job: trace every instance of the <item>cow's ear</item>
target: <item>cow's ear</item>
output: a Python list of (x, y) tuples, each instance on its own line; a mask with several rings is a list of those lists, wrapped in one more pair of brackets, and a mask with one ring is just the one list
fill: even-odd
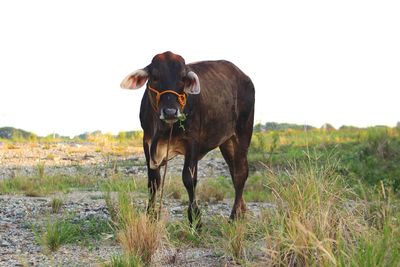
[(192, 71), (189, 71), (186, 76), (185, 83), (184, 92), (186, 92), (188, 94), (199, 94), (200, 92), (200, 83), (197, 74)]
[(149, 75), (147, 71), (143, 69), (138, 69), (140, 70), (137, 70), (128, 75), (120, 84), (121, 88), (126, 89), (138, 89), (142, 87), (145, 83), (147, 80)]

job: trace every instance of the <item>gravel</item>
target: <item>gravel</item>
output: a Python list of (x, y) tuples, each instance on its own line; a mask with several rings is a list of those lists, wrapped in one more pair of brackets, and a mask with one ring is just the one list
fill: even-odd
[[(63, 245), (57, 252), (47, 253), (35, 239), (34, 226), (41, 225), (51, 218), (67, 213), (74, 213), (74, 220), (82, 220), (93, 216), (100, 219), (110, 219), (105, 203), (102, 192), (95, 192), (75, 191), (67, 194), (57, 194), (46, 197), (31, 197), (11, 195), (0, 195), (0, 266), (99, 266), (113, 255), (120, 254), (121, 249), (115, 240), (106, 235), (101, 242), (94, 242), (87, 246), (76, 244)], [(132, 176), (146, 177), (147, 173), (143, 154), (133, 152), (126, 156), (106, 156), (105, 151), (98, 152), (96, 147), (90, 144), (57, 144), (47, 148), (43, 145), (31, 147), (27, 145), (19, 145), (14, 149), (7, 148), (3, 143), (0, 147), (0, 179), (12, 178), (18, 175), (35, 175), (38, 171), (38, 164), (44, 164), (46, 174), (88, 174), (97, 177), (108, 177), (117, 171)], [(228, 260), (216, 255), (214, 250), (203, 248), (191, 248), (179, 249), (169, 248), (161, 251), (155, 257), (155, 266), (211, 266), (232, 265)], [(209, 178), (224, 176), (229, 177), (229, 171), (218, 150), (208, 154), (199, 164), (199, 180)], [(179, 200), (166, 199), (164, 204), (170, 220), (184, 219), (188, 205)], [(218, 215), (229, 216), (232, 205), (232, 199), (203, 206), (203, 217)], [(180, 176), (183, 164), (183, 157), (178, 157), (170, 161), (168, 171), (171, 175)], [(272, 207), (267, 203), (246, 203), (250, 212), (257, 215), (261, 209)], [(52, 214), (50, 204), (54, 197), (62, 199), (63, 203), (61, 211), (57, 214)], [(140, 198), (136, 201), (143, 206), (146, 200)]]

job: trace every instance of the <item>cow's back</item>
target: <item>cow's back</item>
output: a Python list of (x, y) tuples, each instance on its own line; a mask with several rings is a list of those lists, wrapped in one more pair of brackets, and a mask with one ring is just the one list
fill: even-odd
[[(193, 107), (199, 118), (200, 128), (201, 136), (201, 142), (206, 145), (203, 150), (208, 150), (217, 147), (233, 135), (237, 134), (238, 128), (245, 127), (241, 120), (249, 120), (253, 120), (254, 104), (254, 87), (249, 77), (233, 64), (230, 62), (221, 60), (219, 61), (205, 61), (189, 64), (188, 67), (194, 71), (199, 77), (201, 88), (201, 92), (198, 97), (198, 103)], [(252, 130), (253, 121), (251, 121), (250, 126)]]

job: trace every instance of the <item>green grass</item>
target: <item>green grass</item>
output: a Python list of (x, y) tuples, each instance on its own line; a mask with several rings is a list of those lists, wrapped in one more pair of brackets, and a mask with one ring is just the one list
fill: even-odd
[(187, 218), (183, 219), (185, 220), (179, 221), (174, 221), (167, 224), (166, 227), (171, 244), (178, 247), (199, 247), (204, 245), (204, 240), (202, 239), (203, 235), (192, 227), (187, 223)]
[(34, 230), (36, 239), (41, 246), (47, 251), (52, 252), (57, 251), (60, 247), (62, 245), (75, 242), (79, 233), (79, 229), (77, 225), (73, 224), (68, 220), (64, 219), (48, 219), (42, 227)]
[(50, 203), (50, 205), (52, 213), (59, 213), (59, 211), (60, 211), (63, 204), (63, 201), (61, 199), (57, 198), (53, 198)]
[(77, 188), (82, 189), (86, 189), (93, 188), (97, 186), (98, 181), (95, 177), (91, 177), (82, 175), (69, 176), (65, 175), (45, 175), (41, 176), (18, 176), (13, 178), (0, 180), (0, 194), (24, 194), (28, 196), (45, 196), (57, 192), (63, 192), (65, 193)]
[[(37, 196), (80, 189), (98, 189), (105, 192), (104, 197), (110, 216), (110, 220), (94, 218), (83, 220), (73, 220), (67, 216), (57, 219), (48, 219), (43, 226), (35, 229), (37, 240), (50, 252), (65, 244), (77, 244), (87, 247), (93, 247), (103, 242), (104, 235), (113, 236), (113, 240), (121, 245), (124, 254), (113, 256), (105, 266), (140, 266), (151, 264), (152, 255), (164, 246), (184, 249), (188, 247), (211, 249), (215, 255), (242, 265), (293, 266), (400, 266), (400, 168), (400, 132), (396, 129), (377, 127), (368, 129), (347, 129), (332, 131), (311, 130), (306, 132), (298, 130), (286, 130), (258, 133), (253, 136), (249, 157), (252, 171), (246, 183), (244, 198), (247, 202), (269, 202), (273, 208), (263, 210), (260, 216), (245, 215), (245, 219), (231, 223), (224, 217), (203, 214), (201, 230), (197, 231), (190, 227), (186, 218), (176, 221), (158, 222), (144, 213), (144, 207), (135, 205), (138, 198), (147, 202), (147, 179), (122, 175), (116, 171), (108, 180), (80, 175), (73, 176), (47, 175), (45, 165), (38, 165), (36, 175), (29, 177), (16, 177), (0, 181), (0, 194), (21, 194)], [(200, 202), (212, 203), (222, 201), (232, 201), (234, 194), (231, 178), (222, 176), (215, 179), (200, 180), (196, 192)], [(187, 194), (180, 177), (172, 177), (166, 181), (165, 196), (185, 202)], [(110, 136), (93, 137), (100, 147), (129, 145), (129, 138), (123, 133), (115, 140)], [(51, 205), (57, 214), (62, 205), (55, 198)], [(110, 162), (111, 168), (123, 163)]]
[(59, 192), (67, 193), (73, 190), (90, 190), (113, 191), (128, 190), (132, 192), (147, 194), (147, 180), (144, 178), (135, 178), (123, 176), (119, 174), (115, 174), (106, 180), (91, 176), (76, 174), (78, 175), (50, 175), (42, 174), (44, 175), (22, 176), (17, 176), (13, 178), (0, 180), (0, 194), (23, 194), (29, 196), (45, 196)]
[(375, 188), (365, 184), (359, 183), (357, 188), (349, 186), (344, 176), (337, 172), (337, 168), (340, 163), (330, 158), (329, 163), (316, 161), (310, 157), (305, 163), (289, 164), (290, 168), (284, 171), (266, 170), (253, 179), (252, 188), (262, 187), (263, 196), (277, 208), (265, 209), (259, 217), (248, 215), (242, 220), (233, 223), (220, 216), (203, 217), (203, 227), (200, 232), (190, 228), (186, 219), (167, 223), (167, 229), (171, 244), (182, 249), (186, 247), (199, 247), (212, 249), (216, 255), (224, 255), (229, 259), (242, 265), (293, 266), (400, 266), (400, 199), (382, 182), (380, 187)]
[(43, 247), (45, 251), (52, 252), (57, 251), (62, 245), (69, 244), (78, 244), (90, 248), (94, 246), (106, 235), (114, 235), (114, 230), (111, 226), (109, 220), (93, 217), (89, 217), (85, 219), (74, 220), (73, 215), (64, 215), (60, 218), (47, 218), (43, 225), (34, 227), (33, 229), (35, 236), (37, 242)]
[(317, 129), (308, 131), (290, 130), (286, 130), (266, 132), (258, 132), (254, 134), (250, 148), (249, 155), (249, 161), (252, 168), (260, 168), (259, 162), (263, 162), (264, 164), (276, 169), (282, 169), (287, 167), (289, 162), (300, 162), (307, 161), (311, 156), (320, 162), (326, 162), (332, 159), (332, 155), (340, 161), (336, 171), (348, 177), (348, 181), (356, 184), (360, 180), (374, 186), (379, 185), (382, 180), (386, 186), (391, 186), (396, 191), (400, 190), (400, 170), (398, 167), (400, 164), (400, 130), (395, 128), (381, 127), (373, 127), (365, 129), (347, 129), (332, 131), (324, 131)]
[(110, 261), (109, 263), (105, 263), (101, 266), (106, 267), (140, 267), (144, 266), (144, 265), (140, 258), (134, 255), (115, 255), (113, 256), (112, 256)]

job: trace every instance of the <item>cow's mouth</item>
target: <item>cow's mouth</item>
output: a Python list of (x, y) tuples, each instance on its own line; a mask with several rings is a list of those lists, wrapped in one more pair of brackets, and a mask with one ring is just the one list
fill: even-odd
[(163, 121), (168, 124), (173, 124), (179, 120), (176, 118), (174, 119), (164, 119)]

